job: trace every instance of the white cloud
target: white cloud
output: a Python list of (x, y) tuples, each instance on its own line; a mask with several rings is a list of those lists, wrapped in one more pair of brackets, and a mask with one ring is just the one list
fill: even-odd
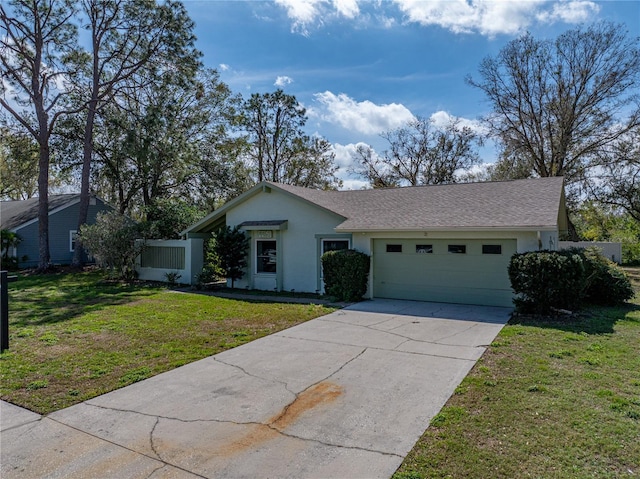
[(460, 127), (467, 127), (476, 133), (476, 134), (483, 135), (487, 133), (486, 127), (478, 120), (468, 119), (460, 117), (456, 117), (447, 112), (441, 110), (434, 113), (429, 117), (436, 127), (443, 127), (455, 120), (457, 120)]
[(308, 26), (317, 23), (322, 24), (325, 18), (330, 16), (345, 17), (349, 19), (354, 19), (359, 15), (360, 11), (358, 5), (358, 0), (275, 0), (276, 4), (286, 9), (287, 15), (292, 21), (292, 30), (305, 35), (309, 35)]
[(354, 190), (371, 189), (371, 184), (367, 181), (359, 179), (349, 178), (343, 180), (343, 185), (341, 190)]
[(559, 19), (560, 20), (567, 23), (579, 23), (588, 21), (599, 12), (600, 6), (591, 1), (581, 0), (563, 1), (554, 5), (552, 11), (541, 12), (537, 17), (539, 21), (551, 23)]
[(369, 182), (356, 175), (353, 174), (349, 171), (354, 164), (353, 155), (359, 146), (370, 146), (363, 143), (351, 144), (343, 145), (335, 142), (332, 146), (333, 151), (335, 155), (335, 163), (339, 168), (336, 174), (343, 182), (342, 190), (357, 190), (371, 187)]
[(403, 105), (394, 103), (379, 105), (367, 100), (360, 102), (356, 101), (345, 94), (336, 95), (328, 90), (323, 93), (315, 93), (315, 98), (322, 106), (320, 113), (313, 110), (313, 114), (328, 122), (337, 123), (345, 129), (369, 135), (373, 135), (396, 128), (414, 119), (414, 115)]
[(586, 21), (598, 13), (599, 8), (594, 2), (586, 0), (564, 0), (557, 2), (551, 2), (544, 0), (510, 1), (498, 0), (393, 0), (407, 17), (409, 21), (425, 25), (436, 25), (456, 33), (472, 33), (477, 32), (484, 35), (493, 36), (500, 34), (515, 34), (524, 30), (536, 20), (547, 23), (559, 20), (570, 23)]
[(356, 17), (360, 12), (357, 0), (333, 0), (333, 5), (337, 12), (344, 17), (352, 19)]
[[(593, 19), (599, 13), (600, 7), (594, 0), (406, 0), (392, 0), (404, 16), (406, 21), (418, 23), (424, 26), (438, 26), (456, 33), (478, 33), (492, 37), (499, 34), (518, 34), (530, 27), (534, 22), (551, 23), (558, 22), (573, 23), (586, 22)], [(292, 22), (292, 31), (308, 36), (310, 27), (321, 25), (327, 21), (337, 18), (355, 19), (368, 18), (367, 14), (362, 13), (360, 7), (361, 0), (275, 0), (275, 4), (285, 9), (288, 17)], [(387, 7), (391, 2), (379, 1), (368, 3), (368, 7), (374, 9), (379, 13), (375, 17), (384, 27), (389, 28), (397, 24), (397, 20), (393, 15), (397, 12)]]
[(317, 17), (319, 9), (319, 4), (324, 3), (325, 0), (275, 0), (275, 3), (286, 9), (289, 18), (294, 21), (294, 24), (304, 24), (312, 22)]
[(274, 86), (281, 87), (283, 87), (293, 82), (293, 79), (287, 76), (277, 76), (275, 83), (274, 81)]
[(368, 146), (363, 143), (354, 144), (352, 143), (345, 145), (335, 143), (331, 145), (335, 156), (335, 162), (341, 169), (350, 167), (353, 163), (353, 155), (357, 149), (359, 145)]
[(227, 64), (221, 63), (219, 66), (220, 71), (225, 72), (223, 71), (228, 71), (230, 68), (231, 67)]

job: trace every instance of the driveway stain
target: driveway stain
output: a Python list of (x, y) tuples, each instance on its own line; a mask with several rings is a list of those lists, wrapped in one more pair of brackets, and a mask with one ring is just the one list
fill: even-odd
[(255, 424), (241, 437), (220, 448), (217, 455), (226, 456), (231, 456), (252, 448), (256, 448), (264, 443), (277, 437), (288, 427), (295, 423), (303, 414), (311, 410), (334, 402), (343, 392), (343, 387), (330, 382), (324, 381), (312, 386), (299, 394), (294, 401), (283, 408), (280, 412), (269, 419), (266, 424)]
[(285, 429), (292, 424), (304, 413), (323, 404), (327, 404), (336, 400), (342, 393), (342, 388), (338, 385), (325, 381), (317, 384), (300, 393), (295, 400), (283, 409), (281, 413), (275, 416), (268, 421), (269, 425), (281, 431)]

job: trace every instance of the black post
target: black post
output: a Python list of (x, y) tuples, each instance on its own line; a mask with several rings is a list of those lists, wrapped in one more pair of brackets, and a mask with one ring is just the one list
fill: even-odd
[(1, 271), (0, 274), (0, 353), (9, 348), (9, 327), (8, 294), (8, 275), (7, 271)]

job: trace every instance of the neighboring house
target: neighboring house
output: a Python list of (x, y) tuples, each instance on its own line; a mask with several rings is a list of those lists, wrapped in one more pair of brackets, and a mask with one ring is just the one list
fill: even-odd
[[(13, 255), (18, 258), (19, 267), (24, 268), (37, 266), (39, 259), (39, 236), (38, 203), (38, 197), (22, 201), (0, 201), (0, 227), (17, 233), (22, 239)], [(70, 264), (73, 258), (78, 225), (80, 194), (75, 194), (49, 195), (49, 243), (51, 264)], [(90, 201), (87, 224), (93, 224), (98, 213), (104, 211), (112, 211), (113, 208), (97, 197), (91, 196)]]
[(371, 255), (371, 265), (367, 297), (373, 297), (506, 306), (512, 306), (512, 293), (507, 271), (510, 258), (514, 253), (542, 249), (557, 249), (559, 233), (567, 229), (563, 179), (557, 177), (510, 181), (347, 191), (323, 191), (267, 182), (261, 183), (229, 202), (183, 232), (189, 238), (204, 238), (223, 225), (240, 226), (251, 238), (247, 274), (235, 284), (241, 288), (283, 291), (318, 292), (323, 291), (321, 257), (325, 251), (352, 248)]

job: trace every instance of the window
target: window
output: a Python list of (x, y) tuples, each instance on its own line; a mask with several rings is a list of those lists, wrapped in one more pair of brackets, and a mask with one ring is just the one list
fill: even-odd
[(482, 245), (482, 253), (485, 254), (502, 254), (502, 248), (500, 244), (490, 244), (488, 245)]
[(466, 254), (466, 245), (448, 245), (448, 252), (454, 254)]
[(329, 251), (336, 251), (349, 249), (349, 240), (337, 239), (322, 239), (322, 254), (323, 254)]
[(77, 230), (70, 230), (69, 233), (69, 244), (70, 252), (74, 252), (77, 238)]
[(433, 253), (433, 245), (426, 245), (422, 244), (424, 245), (416, 245), (416, 253), (421, 254), (426, 254)]
[(277, 256), (276, 241), (272, 240), (256, 240), (256, 273), (267, 273), (272, 274), (276, 273), (277, 263)]
[(401, 253), (402, 251), (402, 245), (400, 244), (387, 244), (386, 247), (386, 252), (397, 253)]

